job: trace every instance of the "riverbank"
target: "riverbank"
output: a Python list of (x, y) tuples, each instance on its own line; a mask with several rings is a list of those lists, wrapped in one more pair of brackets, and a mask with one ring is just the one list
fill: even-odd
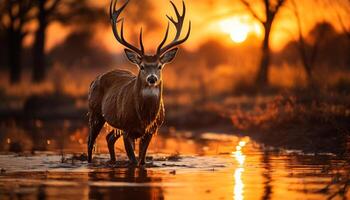
[(348, 95), (331, 94), (321, 93), (307, 93), (307, 91), (296, 93), (290, 93), (273, 97), (266, 101), (255, 102), (249, 105), (242, 104), (234, 107), (227, 113), (230, 118), (235, 129), (242, 133), (243, 135), (247, 135), (262, 143), (272, 146), (290, 149), (299, 149), (308, 152), (318, 153), (321, 152), (329, 152), (344, 155), (349, 153), (350, 144), (350, 99)]

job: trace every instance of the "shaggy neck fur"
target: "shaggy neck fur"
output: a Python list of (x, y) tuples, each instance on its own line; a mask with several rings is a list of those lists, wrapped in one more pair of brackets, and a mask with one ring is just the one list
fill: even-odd
[(161, 102), (162, 100), (162, 81), (160, 81), (160, 82), (157, 86), (151, 87), (143, 83), (138, 76), (136, 86), (137, 91), (133, 94), (137, 94), (136, 103), (136, 111), (141, 122), (145, 127), (145, 128), (152, 123), (155, 119), (159, 111)]

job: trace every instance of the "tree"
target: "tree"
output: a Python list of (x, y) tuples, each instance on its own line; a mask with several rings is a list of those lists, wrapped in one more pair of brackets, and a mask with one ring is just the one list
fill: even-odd
[(106, 49), (93, 40), (93, 33), (88, 30), (82, 30), (78, 31), (75, 31), (69, 34), (64, 41), (54, 47), (49, 51), (47, 56), (52, 59), (56, 59), (55, 63), (65, 67), (68, 69), (71, 69), (75, 67), (83, 66), (83, 68), (101, 68), (109, 66), (113, 63), (114, 56)]
[[(46, 67), (45, 58), (45, 48), (46, 30), (50, 20), (48, 18), (57, 7), (61, 0), (52, 0), (54, 1), (46, 0), (39, 0), (36, 2), (38, 9), (38, 13), (37, 17), (38, 23), (38, 28), (36, 32), (35, 33), (35, 41), (33, 47), (34, 51), (33, 52), (33, 67), (32, 78), (33, 82), (39, 82), (43, 80), (45, 76)], [(48, 2), (51, 3), (49, 6), (47, 6)]]
[(307, 76), (308, 86), (312, 88), (315, 86), (313, 74), (316, 58), (321, 45), (325, 38), (328, 34), (326, 33), (334, 32), (334, 28), (330, 24), (325, 22), (317, 24), (314, 29), (310, 31), (309, 35), (312, 37), (312, 41), (307, 42), (303, 34), (301, 18), (297, 5), (294, 0), (291, 0), (292, 5), (297, 24), (298, 30), (298, 37), (297, 42), (298, 52), (300, 56), (301, 60)]
[[(343, 19), (338, 11), (336, 11), (337, 17), (343, 31), (349, 40), (350, 40), (350, 29), (345, 25), (347, 24), (345, 24)], [(348, 15), (350, 11), (350, 0), (346, 1), (348, 2), (344, 2), (345, 4), (346, 5), (341, 5)]]
[[(45, 79), (47, 66), (46, 59), (45, 48), (46, 36), (46, 32), (49, 25), (53, 22), (57, 21), (64, 24), (69, 24), (78, 23), (83, 28), (90, 26), (95, 22), (104, 19), (106, 16), (103, 9), (93, 7), (88, 5), (88, 0), (35, 0), (38, 8), (38, 13), (37, 18), (39, 26), (35, 34), (35, 41), (33, 47), (33, 69), (32, 78), (33, 82), (40, 82)], [(106, 24), (108, 22), (106, 19)]]
[(33, 1), (29, 0), (4, 0), (1, 5), (0, 10), (0, 30), (4, 31), (7, 39), (8, 49), (8, 65), (10, 73), (10, 82), (13, 84), (19, 82), (21, 78), (22, 67), (21, 64), (22, 46), (23, 38), (28, 34), (28, 30), (25, 29), (27, 23), (33, 18), (34, 14), (32, 11), (33, 5)]
[(264, 87), (268, 85), (268, 72), (270, 61), (270, 44), (269, 46), (270, 35), (271, 29), (276, 15), (279, 11), (281, 7), (285, 2), (287, 0), (277, 0), (273, 2), (269, 0), (262, 0), (263, 2), (264, 7), (265, 11), (264, 14), (265, 18), (261, 18), (251, 5), (247, 0), (241, 0), (241, 1), (254, 18), (261, 23), (264, 29), (264, 37), (262, 45), (262, 57), (261, 59), (259, 68), (256, 79), (256, 83), (261, 87)]

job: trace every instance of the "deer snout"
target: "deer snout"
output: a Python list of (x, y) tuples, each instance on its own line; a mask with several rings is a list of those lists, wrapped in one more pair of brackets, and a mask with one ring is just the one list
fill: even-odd
[(149, 75), (146, 80), (148, 84), (152, 86), (156, 85), (156, 84), (158, 80), (158, 79), (156, 75), (152, 74), (153, 75)]

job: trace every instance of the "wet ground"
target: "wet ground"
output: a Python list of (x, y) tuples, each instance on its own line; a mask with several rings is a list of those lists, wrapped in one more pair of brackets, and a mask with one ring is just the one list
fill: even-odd
[[(167, 134), (159, 134), (152, 140), (145, 168), (126, 168), (126, 159), (121, 140), (117, 142), (117, 163), (112, 164), (108, 162), (108, 156), (103, 134), (100, 135), (95, 149), (93, 164), (87, 164), (84, 154), (86, 145), (79, 133), (67, 135), (68, 141), (61, 143), (46, 138), (44, 142), (47, 146), (46, 151), (39, 151), (20, 153), (10, 153), (4, 150), (0, 156), (0, 199), (70, 199), (74, 200), (81, 199), (191, 199), (232, 199), (236, 200), (249, 199), (343, 199), (350, 198), (349, 183), (349, 163), (344, 159), (331, 154), (304, 154), (298, 151), (272, 149), (257, 143), (247, 137), (239, 137), (227, 134), (211, 133), (194, 134), (190, 132), (183, 132), (173, 131)], [(7, 144), (13, 142), (10, 137), (6, 139)]]

